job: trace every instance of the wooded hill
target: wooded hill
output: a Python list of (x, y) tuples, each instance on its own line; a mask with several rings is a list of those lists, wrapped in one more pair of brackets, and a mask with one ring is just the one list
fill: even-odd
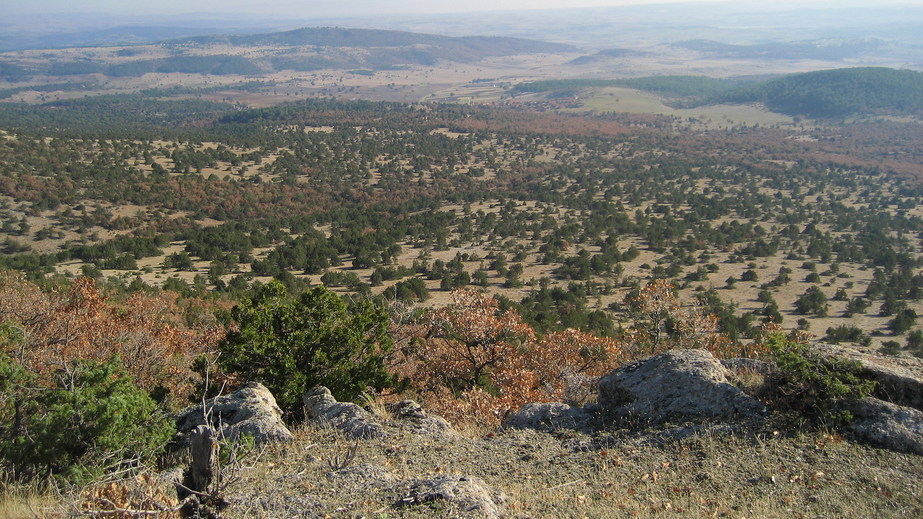
[(567, 92), (571, 93), (582, 88), (605, 87), (624, 87), (656, 93), (671, 98), (678, 98), (703, 101), (734, 90), (744, 84), (743, 80), (712, 78), (704, 76), (678, 75), (674, 76), (653, 76), (637, 78), (613, 79), (578, 79), (544, 80), (518, 84), (512, 88), (512, 93), (538, 93), (545, 92), (562, 93)]
[(864, 67), (828, 70), (789, 75), (763, 82), (731, 92), (716, 99), (740, 103), (755, 102), (765, 103), (771, 110), (791, 115), (804, 115), (812, 117), (840, 117), (852, 114), (866, 113), (915, 114), (923, 111), (923, 73), (909, 70), (899, 70), (880, 67)]
[(702, 76), (656, 76), (628, 79), (586, 79), (546, 80), (520, 84), (513, 88), (513, 93), (547, 93), (551, 95), (572, 94), (579, 89), (606, 87), (626, 87), (651, 92), (670, 98), (673, 103), (684, 106), (730, 103), (734, 104), (763, 103), (771, 110), (780, 113), (820, 118), (834, 118), (857, 114), (883, 114), (914, 115), (923, 111), (923, 73), (909, 70), (900, 70), (881, 67), (859, 67), (818, 71), (788, 75), (759, 82), (748, 82), (743, 80), (710, 78)]

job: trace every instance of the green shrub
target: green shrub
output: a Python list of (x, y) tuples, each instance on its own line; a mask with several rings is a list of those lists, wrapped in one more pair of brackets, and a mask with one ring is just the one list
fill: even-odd
[(818, 287), (812, 286), (796, 300), (795, 305), (797, 313), (804, 315), (811, 314), (821, 317), (826, 316), (829, 307), (826, 297)]
[(883, 354), (890, 355), (899, 355), (901, 347), (899, 342), (892, 340), (884, 341), (879, 351)]
[(352, 300), (348, 303), (324, 287), (314, 287), (295, 297), (289, 294), (281, 283), (274, 281), (258, 288), (253, 296), (233, 309), (232, 315), (238, 326), (230, 331), (221, 345), (219, 363), (224, 370), (237, 373), (244, 380), (261, 382), (273, 393), (280, 407), (291, 421), (303, 417), (302, 397), (312, 386), (325, 385), (338, 400), (354, 400), (370, 387), (380, 389), (393, 386), (394, 380), (385, 368), (384, 357), (393, 345), (388, 329), (391, 320), (385, 309), (366, 299)]
[(99, 475), (107, 469), (126, 462), (142, 461), (159, 452), (174, 432), (172, 423), (157, 409), (157, 405), (146, 392), (139, 388), (123, 370), (117, 358), (104, 363), (78, 362), (68, 367), (69, 373), (60, 376), (56, 387), (45, 389), (28, 389), (31, 375), (8, 358), (0, 361), (0, 371), (4, 381), (2, 391), (9, 406), (2, 411), (10, 420), (3, 434), (1, 450), (5, 460), (22, 474), (38, 475), (50, 473), (76, 481)]
[(827, 327), (826, 334), (822, 339), (823, 341), (834, 344), (838, 344), (841, 342), (862, 342), (868, 335), (861, 329), (855, 326), (849, 325), (840, 325), (836, 327)]
[(912, 354), (918, 357), (923, 357), (923, 330), (914, 330), (907, 335), (906, 346)]
[(858, 362), (822, 356), (810, 350), (808, 345), (793, 339), (781, 333), (774, 333), (767, 338), (764, 344), (768, 349), (778, 369), (778, 380), (776, 380), (776, 393), (773, 398), (777, 407), (794, 410), (817, 419), (844, 422), (852, 419), (848, 412), (837, 410), (837, 404), (844, 400), (856, 400), (869, 396), (875, 387), (875, 382), (858, 377), (862, 366)]
[(913, 309), (905, 308), (898, 312), (893, 320), (889, 321), (888, 326), (889, 330), (891, 330), (894, 335), (899, 335), (904, 333), (911, 329), (916, 324), (916, 320), (918, 316)]
[(861, 297), (855, 297), (850, 299), (847, 305), (846, 311), (844, 313), (844, 317), (851, 317), (855, 314), (864, 314), (868, 308), (871, 304), (870, 301)]

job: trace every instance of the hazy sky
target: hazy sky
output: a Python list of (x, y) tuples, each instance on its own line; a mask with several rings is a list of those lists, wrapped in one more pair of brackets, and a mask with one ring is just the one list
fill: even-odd
[[(53, 13), (91, 12), (123, 15), (130, 14), (159, 14), (205, 12), (246, 13), (258, 13), (268, 15), (285, 15), (307, 17), (358, 16), (370, 14), (408, 12), (426, 13), (539, 8), (548, 8), (703, 2), (724, 2), (730, 4), (752, 4), (754, 1), (729, 0), (383, 0), (38, 0), (0, 0), (0, 14)], [(811, 0), (797, 1), (768, 2), (772, 4), (842, 6), (846, 4), (859, 5), (874, 5), (869, 2), (861, 2), (857, 0)], [(883, 3), (921, 4), (923, 0), (891, 0)]]
[(231, 12), (263, 12), (267, 14), (285, 12), (296, 12), (300, 14), (335, 15), (357, 15), (382, 12), (451, 12), (508, 9), (569, 7), (669, 3), (669, 0), (453, 0), (224, 0), (0, 0), (0, 6), (4, 11), (23, 12), (105, 12), (123, 14), (135, 13), (206, 12), (220, 11)]

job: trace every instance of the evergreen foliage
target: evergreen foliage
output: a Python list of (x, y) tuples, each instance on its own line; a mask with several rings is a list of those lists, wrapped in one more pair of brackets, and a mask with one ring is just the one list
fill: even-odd
[(392, 348), (392, 340), (388, 332), (389, 316), (383, 308), (366, 299), (344, 300), (324, 287), (312, 287), (298, 296), (290, 295), (279, 281), (273, 281), (256, 289), (254, 294), (231, 311), (238, 328), (230, 331), (220, 347), (221, 353), (219, 360), (223, 369), (239, 374), (242, 379), (261, 382), (273, 393), (279, 405), (290, 419), (302, 418), (302, 397), (309, 388), (319, 385), (327, 386), (338, 400), (354, 400), (370, 388), (377, 390), (395, 386), (396, 380), (385, 370), (384, 357)]
[(685, 104), (747, 103), (762, 102), (771, 110), (790, 115), (800, 115), (812, 117), (840, 117), (857, 113), (917, 113), (923, 110), (923, 73), (882, 67), (856, 67), (791, 74), (765, 81), (741, 86), (741, 81), (700, 76), (659, 76), (625, 79), (582, 79), (546, 80), (522, 83), (512, 88), (512, 93), (555, 93), (559, 95), (572, 94), (581, 89), (621, 86), (682, 99)]
[(800, 314), (804, 315), (811, 314), (816, 315), (821, 317), (826, 316), (829, 307), (826, 295), (816, 286), (810, 286), (807, 291), (798, 298), (795, 303), (796, 311)]
[(770, 335), (764, 342), (779, 371), (778, 393), (775, 397), (777, 406), (804, 413), (811, 417), (823, 420), (847, 421), (851, 418), (848, 413), (838, 410), (837, 406), (841, 401), (862, 399), (870, 395), (874, 389), (876, 383), (859, 377), (861, 366), (858, 362), (833, 358), (825, 358), (810, 350), (808, 345), (778, 332)]
[(0, 385), (4, 406), (0, 411), (4, 417), (3, 436), (0, 447), (3, 456), (18, 472), (31, 475), (54, 474), (76, 481), (99, 476), (103, 471), (128, 460), (143, 460), (159, 452), (173, 433), (173, 424), (157, 409), (157, 405), (147, 393), (136, 386), (129, 375), (124, 372), (118, 358), (102, 363), (80, 361), (58, 375), (56, 387), (36, 391), (31, 383), (33, 375), (4, 355), (0, 362)]
[(771, 110), (791, 115), (804, 115), (812, 117), (839, 117), (855, 113), (881, 112), (892, 113), (916, 113), (923, 110), (923, 73), (907, 70), (899, 70), (880, 67), (860, 67), (828, 70), (788, 75), (751, 86), (729, 93), (716, 99), (721, 101), (740, 102), (764, 102)]
[(911, 329), (916, 324), (917, 314), (913, 309), (905, 308), (897, 312), (895, 318), (888, 323), (888, 327), (894, 335), (899, 335), (904, 333)]

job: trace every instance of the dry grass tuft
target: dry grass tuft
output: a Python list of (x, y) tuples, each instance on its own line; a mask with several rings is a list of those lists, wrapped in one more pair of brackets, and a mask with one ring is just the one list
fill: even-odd
[(0, 517), (8, 519), (31, 519), (41, 517), (58, 517), (62, 516), (60, 505), (60, 498), (51, 486), (45, 482), (34, 481), (25, 483), (16, 481), (12, 474), (4, 473), (0, 477)]
[(92, 517), (103, 517), (121, 519), (131, 519), (139, 517), (157, 517), (161, 519), (181, 519), (180, 504), (173, 491), (166, 489), (164, 484), (150, 474), (146, 473), (130, 479), (110, 482), (89, 487), (82, 492), (80, 505), (81, 515)]

